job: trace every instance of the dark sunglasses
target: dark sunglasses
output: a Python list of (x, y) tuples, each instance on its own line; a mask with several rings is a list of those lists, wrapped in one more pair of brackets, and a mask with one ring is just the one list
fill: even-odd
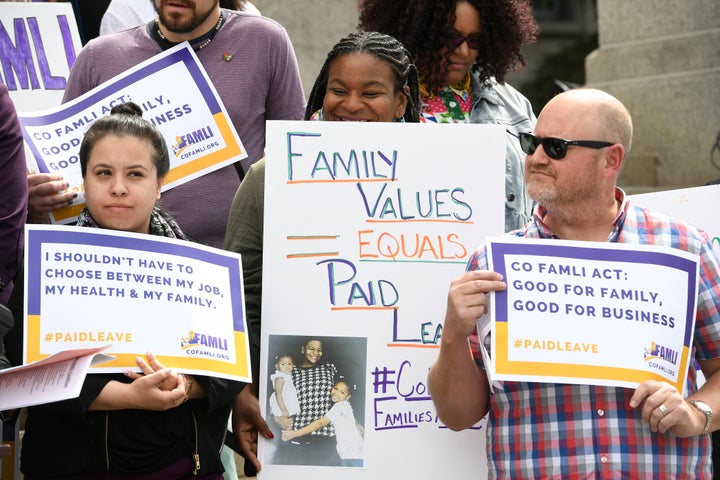
[(538, 146), (542, 145), (546, 155), (552, 159), (557, 160), (563, 159), (566, 155), (569, 146), (576, 146), (597, 149), (608, 147), (614, 145), (614, 143), (599, 141), (573, 140), (568, 140), (551, 137), (542, 138), (529, 133), (518, 133), (521, 149), (527, 154), (534, 154)]
[(447, 46), (449, 50), (453, 50), (459, 47), (462, 43), (467, 41), (468, 46), (470, 49), (479, 50), (482, 45), (482, 37), (478, 34), (471, 35), (466, 37), (456, 32), (452, 38), (447, 42)]

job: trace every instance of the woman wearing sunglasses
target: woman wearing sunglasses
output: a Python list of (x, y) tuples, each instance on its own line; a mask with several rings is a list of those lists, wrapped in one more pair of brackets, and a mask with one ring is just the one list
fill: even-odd
[(521, 227), (530, 219), (532, 203), (526, 194), (523, 173), (525, 156), (520, 147), (517, 137), (518, 133), (532, 131), (536, 120), (530, 102), (514, 88), (504, 82), (507, 72), (524, 68), (525, 60), (520, 52), (521, 46), (535, 41), (538, 31), (529, 2), (525, 0), (360, 0), (360, 29), (380, 31), (393, 36), (402, 42), (412, 54), (420, 75), (422, 108), (421, 121), (431, 123), (466, 123), (499, 124), (506, 126), (506, 204), (505, 227), (507, 231)]

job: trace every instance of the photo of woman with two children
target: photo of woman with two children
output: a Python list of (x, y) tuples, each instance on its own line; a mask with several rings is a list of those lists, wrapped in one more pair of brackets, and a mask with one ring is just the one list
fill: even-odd
[(264, 457), (269, 464), (284, 465), (310, 465), (362, 467), (364, 459), (363, 446), (365, 399), (365, 379), (367, 342), (366, 338), (344, 337), (319, 337), (278, 335), (270, 335), (268, 350), (268, 396), (267, 417), (276, 435)]

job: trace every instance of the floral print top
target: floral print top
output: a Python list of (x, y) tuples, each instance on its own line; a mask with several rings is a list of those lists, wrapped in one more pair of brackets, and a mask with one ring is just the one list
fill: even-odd
[(470, 74), (468, 73), (464, 80), (453, 85), (445, 86), (440, 93), (436, 95), (427, 91), (422, 83), (420, 87), (420, 96), (422, 105), (421, 110), (420, 121), (424, 123), (470, 123), (470, 114), (472, 107), (473, 100)]

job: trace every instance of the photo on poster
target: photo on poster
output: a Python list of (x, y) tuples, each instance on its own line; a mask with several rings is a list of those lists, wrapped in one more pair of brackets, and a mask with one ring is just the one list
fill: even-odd
[(268, 368), (266, 408), (268, 421), (272, 430), (276, 432), (275, 439), (268, 443), (264, 456), (266, 463), (277, 465), (300, 465), (350, 467), (364, 467), (365, 390), (365, 376), (367, 360), (367, 339), (363, 337), (338, 337), (291, 335), (269, 335), (267, 361)]

